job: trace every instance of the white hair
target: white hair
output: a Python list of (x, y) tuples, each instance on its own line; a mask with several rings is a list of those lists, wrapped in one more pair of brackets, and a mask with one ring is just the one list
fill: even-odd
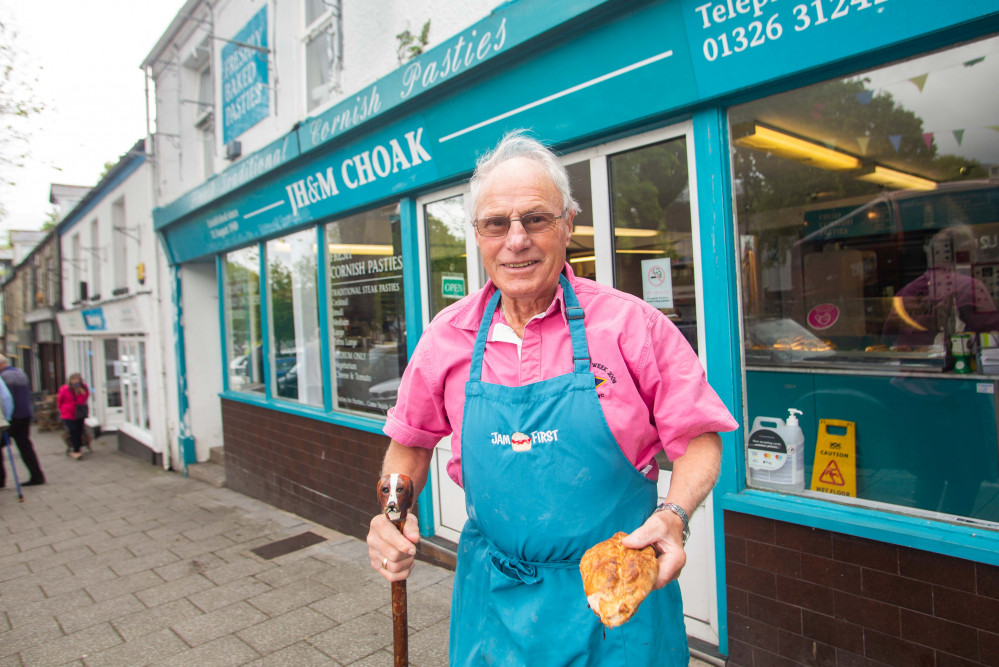
[(469, 219), (474, 220), (478, 206), (482, 183), (501, 163), (514, 158), (525, 158), (540, 164), (562, 196), (564, 208), (570, 218), (581, 210), (578, 203), (572, 196), (569, 176), (567, 171), (553, 151), (536, 139), (527, 135), (525, 130), (515, 130), (506, 134), (495, 148), (481, 156), (477, 161), (475, 170), (469, 182), (470, 192)]

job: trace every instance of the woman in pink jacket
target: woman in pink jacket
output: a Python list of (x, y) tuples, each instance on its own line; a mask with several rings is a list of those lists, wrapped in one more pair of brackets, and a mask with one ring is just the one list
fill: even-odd
[(84, 421), (88, 414), (89, 387), (84, 383), (79, 373), (74, 373), (69, 376), (68, 383), (59, 388), (57, 395), (57, 404), (62, 420), (70, 434), (71, 446), (72, 450), (70, 456), (75, 459), (79, 459), (83, 456), (82, 452)]

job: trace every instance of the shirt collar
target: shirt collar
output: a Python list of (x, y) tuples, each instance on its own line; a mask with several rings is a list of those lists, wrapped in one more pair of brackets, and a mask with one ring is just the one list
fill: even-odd
[[(450, 324), (456, 328), (474, 331), (478, 329), (483, 313), (496, 289), (494, 284), (489, 278), (484, 288), (480, 291), (462, 307), (458, 309), (450, 319)], [(545, 312), (546, 317), (551, 315), (557, 310), (561, 313), (565, 323), (569, 322), (565, 310), (562, 285), (558, 284), (556, 288), (555, 297)], [(570, 265), (566, 263), (563, 268), (562, 273), (572, 284), (575, 280), (575, 276)]]

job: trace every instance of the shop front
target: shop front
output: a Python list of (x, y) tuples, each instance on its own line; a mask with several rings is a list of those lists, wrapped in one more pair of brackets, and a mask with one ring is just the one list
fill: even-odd
[(66, 374), (79, 373), (91, 390), (90, 409), (87, 425), (98, 432), (117, 431), (119, 450), (148, 460), (157, 465), (162, 465), (164, 443), (153, 436), (151, 426), (149, 356), (155, 354), (149, 343), (149, 324), (153, 307), (151, 295), (145, 294), (56, 314), (66, 350)]
[[(999, 12), (983, 3), (962, 3), (943, 12), (934, 3), (888, 0), (818, 1), (796, 5), (755, 2), (510, 3), (379, 81), (154, 213), (155, 224), (178, 276), (176, 337), (188, 351), (185, 377), (193, 414), (207, 391), (219, 396), (228, 485), (356, 536), (365, 534), (385, 440), (380, 427), (420, 333), (439, 310), (483, 285), (484, 277), (468, 222), (466, 181), (477, 157), (509, 129), (527, 128), (560, 150), (581, 204), (567, 258), (576, 273), (634, 294), (661, 308), (697, 351), (712, 385), (744, 426), (727, 437), (720, 485), (695, 515), (683, 584), (689, 633), (741, 664), (775, 664), (775, 659), (843, 665), (860, 658), (900, 664), (895, 656), (945, 655), (986, 662), (999, 645), (999, 630), (981, 615), (960, 616), (962, 607), (924, 606), (923, 594), (988, 606), (999, 600), (999, 474), (996, 397), (999, 278), (999, 117), (990, 96), (999, 72)], [(429, 556), (444, 559), (465, 519), (461, 490), (444, 474), (450, 444), (442, 442), (418, 510)], [(958, 628), (976, 649), (936, 640), (918, 628)], [(803, 445), (794, 444), (791, 410), (798, 412)], [(594, 362), (595, 374), (613, 383), (615, 372)], [(947, 578), (928, 573), (927, 562), (949, 568)], [(661, 459), (660, 487), (668, 487), (669, 462)]]

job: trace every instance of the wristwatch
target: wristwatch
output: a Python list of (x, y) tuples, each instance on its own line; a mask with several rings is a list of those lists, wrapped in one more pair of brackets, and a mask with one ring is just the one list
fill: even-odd
[(681, 519), (683, 525), (682, 542), (685, 545), (690, 535), (689, 522), (689, 517), (686, 511), (679, 505), (675, 503), (664, 503), (659, 504), (656, 508), (655, 512), (658, 512), (666, 510), (673, 512)]

